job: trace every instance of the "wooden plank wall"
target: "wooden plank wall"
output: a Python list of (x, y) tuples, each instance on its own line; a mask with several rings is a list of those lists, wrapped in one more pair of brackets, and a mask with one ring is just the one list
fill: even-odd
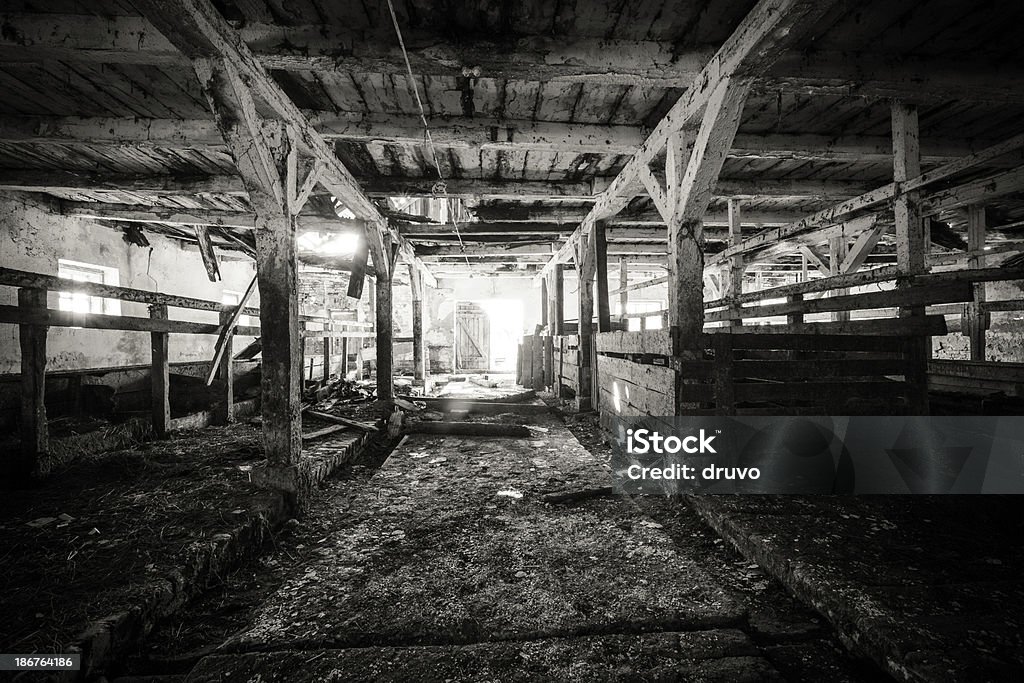
[(578, 389), (577, 367), (579, 339), (578, 335), (551, 336), (552, 344), (552, 376), (560, 396), (570, 394), (574, 397)]
[(553, 359), (552, 336), (535, 334), (534, 335), (525, 335), (518, 347), (517, 376), (517, 383), (523, 387), (541, 390), (552, 385), (552, 363)]
[(905, 374), (912, 335), (870, 335), (734, 333), (726, 328), (702, 335), (703, 359), (689, 362), (671, 356), (671, 341), (666, 330), (604, 333), (597, 336), (598, 367), (602, 377), (600, 403), (603, 425), (608, 426), (607, 417), (690, 415), (847, 415), (906, 413), (913, 404), (911, 399), (925, 388), (907, 382)]

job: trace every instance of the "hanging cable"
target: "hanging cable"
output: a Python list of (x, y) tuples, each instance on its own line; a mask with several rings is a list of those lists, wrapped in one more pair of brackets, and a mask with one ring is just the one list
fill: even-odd
[(430, 131), (425, 111), (414, 75), (392, 0), (387, 0), (392, 21), (404, 59), (410, 84), (417, 104), (424, 131), (424, 138), (439, 179), (432, 187), (432, 194), (436, 197), (443, 197), (446, 201), (450, 220), (459, 242), (459, 246), (467, 266), (471, 266), (470, 262), (465, 253), (465, 245), (459, 227), (458, 222), (447, 193), (447, 185), (441, 169)]

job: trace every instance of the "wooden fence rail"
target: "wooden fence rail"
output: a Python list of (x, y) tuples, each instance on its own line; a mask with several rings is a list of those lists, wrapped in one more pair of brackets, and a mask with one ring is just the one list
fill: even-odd
[[(229, 315), (237, 308), (220, 302), (97, 283), (75, 281), (55, 276), (0, 267), (0, 286), (18, 287), (18, 306), (0, 305), (0, 324), (18, 324), (21, 355), (22, 411), (21, 418), (22, 456), (26, 473), (39, 473), (47, 448), (47, 422), (45, 406), (46, 346), (47, 331), (51, 327), (67, 327), (151, 333), (152, 422), (156, 436), (165, 436), (170, 426), (168, 338), (172, 334), (261, 336), (259, 326), (235, 326), (230, 330), (225, 329), (237, 316)], [(47, 308), (47, 294), (51, 291), (72, 292), (149, 305), (150, 316), (145, 317), (73, 312)], [(325, 353), (331, 352), (333, 338), (341, 338), (344, 346), (348, 339), (371, 336), (373, 332), (365, 330), (369, 323), (318, 316), (300, 316), (300, 334), (304, 337), (323, 337)], [(233, 386), (231, 355), (226, 353), (218, 368), (225, 386), (224, 405), (216, 412), (220, 422), (233, 422)], [(218, 312), (221, 318), (218, 323), (170, 319), (168, 309), (173, 308)], [(259, 316), (259, 308), (245, 307), (240, 313)], [(325, 378), (330, 361), (325, 358)]]

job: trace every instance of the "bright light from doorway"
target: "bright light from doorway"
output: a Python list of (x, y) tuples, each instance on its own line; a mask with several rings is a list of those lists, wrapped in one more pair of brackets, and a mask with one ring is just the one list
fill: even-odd
[(300, 249), (313, 251), (320, 254), (332, 256), (353, 254), (358, 246), (360, 235), (356, 233), (331, 234), (327, 235), (315, 232), (308, 232), (302, 234), (298, 239), (298, 245)]
[(518, 345), (523, 334), (524, 324), (523, 304), (520, 300), (500, 299), (487, 299), (474, 302), (483, 309), (490, 323), (490, 369), (499, 372), (515, 372), (518, 349)]

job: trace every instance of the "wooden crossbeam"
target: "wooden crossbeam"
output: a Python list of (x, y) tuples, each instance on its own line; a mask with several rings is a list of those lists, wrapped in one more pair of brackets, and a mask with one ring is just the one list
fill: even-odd
[(567, 260), (581, 237), (589, 233), (596, 220), (608, 218), (622, 209), (626, 202), (623, 197), (635, 196), (638, 175), (642, 167), (649, 167), (654, 159), (668, 146), (671, 137), (695, 125), (710, 100), (725, 80), (738, 74), (747, 79), (768, 68), (787, 46), (800, 35), (799, 27), (805, 26), (826, 11), (833, 2), (810, 3), (798, 0), (761, 0), (743, 19), (739, 25), (692, 82), (685, 93), (662, 119), (603, 194), (578, 229), (543, 271), (545, 276), (555, 262)]
[(765, 230), (759, 234), (708, 258), (705, 265), (712, 266), (736, 254), (751, 254), (839, 224), (855, 214), (877, 208), (893, 200), (899, 209), (899, 199), (976, 167), (983, 165), (987, 162), (1024, 149), (1024, 134), (1020, 134), (986, 148), (968, 157), (961, 158), (925, 172), (914, 175), (883, 186), (815, 213), (791, 224)]
[[(498, 149), (617, 154), (634, 154), (643, 141), (643, 130), (638, 126), (582, 124), (514, 119), (496, 119), (434, 116), (428, 118), (432, 140), (437, 147), (483, 150)], [(207, 119), (182, 119), (46, 116), (0, 116), (0, 142), (11, 144), (27, 143), (34, 144), (144, 146), (175, 148), (225, 148), (214, 121)], [(807, 160), (890, 163), (892, 158), (891, 139), (883, 136), (831, 136), (803, 133), (747, 133), (739, 131), (728, 154), (733, 158)], [(399, 113), (301, 111), (324, 139), (366, 143), (385, 140), (407, 144), (422, 144), (423, 125), (418, 116)], [(981, 139), (962, 139), (945, 137), (941, 140), (921, 140), (923, 162), (940, 163), (975, 153), (996, 141)]]
[[(390, 234), (406, 254), (413, 256), (412, 248), (395, 231), (391, 231), (384, 216), (361, 189), (357, 181), (338, 158), (330, 144), (319, 134), (300, 110), (271, 76), (236, 31), (228, 24), (209, 0), (174, 0), (167, 2), (140, 0), (137, 6), (143, 14), (172, 45), (194, 63), (214, 57), (237, 75), (238, 80), (267, 106), (285, 126), (292, 146), (319, 163), (318, 182), (358, 217), (368, 222), (366, 232), (377, 273), (390, 277), (390, 257), (384, 248), (383, 234)], [(416, 266), (422, 270), (426, 267), (420, 263)]]
[[(221, 194), (247, 194), (242, 179), (234, 175), (215, 175), (195, 178), (160, 175), (143, 176), (89, 172), (80, 173), (28, 170), (0, 170), (0, 190), (14, 190), (30, 192), (123, 191), (167, 195), (208, 193)], [(607, 185), (607, 178), (599, 177), (590, 181), (457, 178), (446, 180), (446, 195), (451, 196), (466, 196), (493, 199), (562, 199), (578, 201), (593, 201), (597, 192)], [(838, 198), (855, 196), (869, 189), (864, 183), (845, 181), (820, 181), (753, 179), (722, 179), (717, 183), (716, 192), (717, 196)], [(410, 196), (433, 197), (436, 178), (430, 177), (367, 176), (357, 178), (368, 197)], [(318, 165), (315, 173), (311, 170), (292, 191), (298, 210), (313, 192), (322, 170)]]

